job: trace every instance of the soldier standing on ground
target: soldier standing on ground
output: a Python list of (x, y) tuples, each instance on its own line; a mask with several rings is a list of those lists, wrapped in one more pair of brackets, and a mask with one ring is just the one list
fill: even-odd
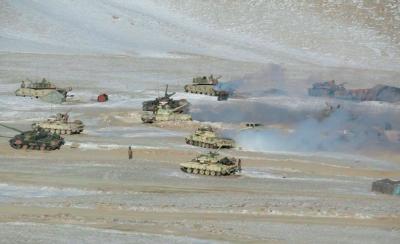
[(129, 160), (132, 159), (133, 155), (132, 149), (130, 145), (128, 148), (128, 156)]

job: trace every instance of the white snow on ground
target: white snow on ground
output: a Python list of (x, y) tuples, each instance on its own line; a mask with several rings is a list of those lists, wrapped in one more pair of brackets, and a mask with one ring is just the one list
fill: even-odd
[(78, 196), (98, 194), (101, 192), (94, 191), (90, 191), (73, 188), (60, 188), (48, 187), (26, 186), (21, 186), (11, 185), (3, 183), (0, 183), (0, 202), (11, 201), (11, 200), (20, 199), (40, 198), (47, 197), (63, 197)]
[[(330, 3), (325, 3), (320, 6), (326, 13), (315, 8), (316, 4), (305, 1), (240, 1), (236, 2), (216, 1), (162, 1), (158, 0), (136, 1), (121, 0), (75, 1), (62, 0), (58, 1), (7, 0), (1, 2), (0, 28), (0, 51), (16, 52), (63, 53), (105, 53), (173, 58), (182, 57), (176, 52), (197, 54), (246, 61), (288, 63), (308, 62), (332, 66), (368, 67), (387, 70), (399, 70), (399, 46), (390, 35), (394, 33), (381, 32), (365, 24), (365, 19), (361, 17), (352, 19), (350, 23)], [(374, 16), (367, 20), (374, 22), (379, 21), (380, 16)], [(361, 11), (364, 6), (347, 3)], [(385, 7), (383, 2), (380, 6), (374, 6), (373, 10)], [(393, 10), (390, 17), (399, 18)]]

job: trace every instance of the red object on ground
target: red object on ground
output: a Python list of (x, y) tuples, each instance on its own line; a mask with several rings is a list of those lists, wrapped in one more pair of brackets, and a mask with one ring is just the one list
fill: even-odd
[(104, 93), (102, 94), (101, 94), (97, 97), (97, 101), (100, 102), (104, 102), (108, 101), (108, 95)]

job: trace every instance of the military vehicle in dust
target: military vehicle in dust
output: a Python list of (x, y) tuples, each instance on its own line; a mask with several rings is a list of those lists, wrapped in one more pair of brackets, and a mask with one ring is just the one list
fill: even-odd
[(210, 152), (205, 154), (201, 154), (188, 162), (182, 163), (180, 165), (181, 170), (187, 173), (196, 174), (216, 176), (221, 176), (232, 175), (236, 173), (241, 171), (241, 161), (240, 159), (225, 157), (227, 156), (222, 156), (217, 152)]
[(68, 113), (59, 113), (55, 116), (53, 116), (44, 121), (32, 124), (33, 129), (41, 128), (46, 131), (48, 132), (60, 134), (60, 135), (65, 134), (71, 135), (72, 134), (80, 134), (84, 129), (84, 125), (82, 121), (78, 120), (77, 120), (70, 122)]
[(194, 77), (192, 81), (192, 84), (188, 84), (184, 86), (184, 87), (185, 92), (191, 93), (208, 95), (213, 96), (217, 96), (219, 101), (222, 100), (227, 100), (229, 95), (230, 94), (226, 91), (219, 89), (217, 89), (217, 85), (220, 84), (218, 80), (222, 77), (220, 76), (214, 79), (213, 75), (208, 76), (210, 77), (202, 76), (204, 77)]
[[(59, 135), (55, 133), (51, 133), (39, 128), (40, 129), (35, 129), (31, 131), (22, 131), (12, 127), (0, 124), (2, 126), (20, 133), (11, 138), (9, 141), (10, 146), (15, 149), (29, 149), (34, 150), (49, 151), (59, 149), (65, 142), (63, 138)], [(6, 136), (1, 136), (4, 137)]]
[(202, 126), (197, 129), (194, 134), (191, 135), (185, 138), (186, 143), (191, 145), (198, 146), (206, 148), (212, 148), (216, 149), (221, 148), (230, 148), (234, 147), (234, 142), (232, 139), (219, 137), (216, 133), (211, 126)]
[(44, 101), (52, 103), (60, 103), (65, 102), (68, 92), (72, 90), (72, 88), (59, 88), (45, 79), (44, 77), (41, 82), (35, 82), (29, 81), (29, 84), (25, 84), (25, 80), (21, 82), (21, 87), (15, 91), (15, 96), (32, 97), (39, 98)]
[(344, 86), (345, 83), (340, 84), (336, 84), (335, 80), (330, 80), (332, 81), (320, 82), (314, 83), (311, 88), (308, 89), (308, 93), (310, 96), (321, 97), (335, 97), (339, 98), (348, 96), (348, 92)]
[(176, 112), (179, 112), (186, 113), (190, 104), (189, 103), (186, 99), (175, 100), (171, 98), (175, 93), (175, 92), (168, 94), (168, 84), (166, 87), (165, 94), (163, 97), (159, 97), (153, 100), (144, 101), (142, 104), (142, 110), (145, 111), (153, 111), (157, 108), (156, 107), (160, 105), (160, 103), (164, 104), (168, 104), (169, 107), (173, 109), (180, 107), (182, 107)]
[(142, 122), (145, 123), (163, 122), (168, 121), (191, 121), (192, 119), (191, 115), (185, 113), (179, 112), (182, 108), (184, 105), (177, 107), (173, 109), (167, 104), (165, 103), (160, 103), (152, 112), (148, 111), (144, 111), (141, 117)]

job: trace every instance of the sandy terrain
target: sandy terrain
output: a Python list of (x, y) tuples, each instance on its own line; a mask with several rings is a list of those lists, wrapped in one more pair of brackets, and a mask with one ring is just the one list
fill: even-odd
[[(13, 82), (4, 83), (1, 121), (26, 129), (31, 122), (65, 109), (72, 109), (71, 117), (82, 119), (87, 125), (85, 134), (66, 137), (66, 144), (61, 150), (50, 152), (15, 151), (9, 147), (6, 138), (1, 139), (0, 204), (1, 234), (5, 239), (23, 243), (27, 240), (43, 242), (64, 242), (59, 233), (64, 231), (76, 242), (106, 241), (108, 237), (117, 242), (135, 241), (152, 242), (199, 242), (204, 241), (255, 242), (360, 242), (396, 242), (399, 238), (399, 202), (397, 197), (375, 194), (370, 191), (371, 181), (381, 178), (400, 178), (400, 165), (397, 154), (380, 152), (373, 157), (333, 153), (268, 153), (240, 150), (224, 150), (223, 154), (236, 156), (243, 159), (245, 169), (237, 176), (218, 178), (188, 175), (180, 171), (178, 164), (191, 159), (197, 154), (206, 150), (185, 145), (183, 140), (200, 122), (187, 122), (182, 126), (172, 123), (148, 126), (140, 123), (140, 101), (157, 94), (150, 87), (141, 95), (128, 91), (122, 97), (114, 96), (120, 88), (110, 88), (112, 101), (103, 105), (92, 102), (85, 91), (96, 91), (97, 84), (82, 76), (83, 82), (73, 81), (68, 84), (78, 87), (76, 95), (69, 104), (52, 106), (36, 100), (12, 97)], [(3, 63), (2, 69), (6, 71), (7, 80), (12, 80), (20, 74), (15, 67), (27, 68), (38, 59), (57, 60), (58, 56), (14, 55), (4, 54), (12, 65)], [(127, 160), (127, 145), (133, 145), (134, 160)], [(194, 108), (201, 100), (196, 96), (189, 96)], [(215, 100), (206, 98), (202, 103), (213, 104)], [(1, 129), (2, 134), (13, 135), (12, 131)], [(223, 129), (224, 124), (210, 123)], [(240, 128), (235, 123), (226, 127)], [(18, 114), (20, 119), (13, 118), (12, 114)], [(40, 74), (40, 68), (32, 71)], [(28, 107), (24, 108), (25, 101), (29, 102)], [(138, 81), (139, 86), (148, 84)], [(81, 63), (87, 65), (83, 56)], [(16, 103), (22, 107), (9, 106)], [(96, 62), (105, 62), (103, 57)], [(62, 75), (55, 69), (54, 74)]]

